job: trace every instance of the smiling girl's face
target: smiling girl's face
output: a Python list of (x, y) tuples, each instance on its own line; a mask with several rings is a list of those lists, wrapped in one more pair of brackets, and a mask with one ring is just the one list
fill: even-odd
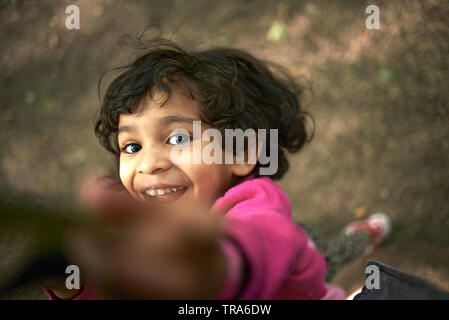
[[(169, 100), (161, 107), (161, 103), (168, 96), (163, 91), (153, 90), (153, 98), (143, 99), (137, 109), (143, 111), (130, 114), (120, 114), (118, 133), (118, 141), (120, 149), (120, 177), (123, 184), (128, 191), (135, 199), (190, 205), (200, 204), (210, 206), (232, 186), (238, 176), (245, 176), (250, 173), (255, 165), (217, 164), (194, 164), (192, 160), (173, 163), (170, 156), (172, 148), (180, 144), (193, 143), (193, 121), (201, 121), (199, 102), (186, 96), (179, 87), (174, 86)], [(183, 157), (193, 158), (193, 148), (188, 148), (192, 153), (183, 152)], [(202, 122), (202, 131), (211, 127)], [(211, 142), (201, 141), (202, 149)], [(190, 140), (186, 137), (185, 132), (189, 132)]]

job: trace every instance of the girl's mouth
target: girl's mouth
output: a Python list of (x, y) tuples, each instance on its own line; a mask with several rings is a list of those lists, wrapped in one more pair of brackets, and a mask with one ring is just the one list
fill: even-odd
[(183, 196), (187, 189), (187, 187), (168, 187), (164, 188), (151, 188), (144, 191), (145, 200), (146, 199), (156, 199), (165, 202), (173, 202), (177, 200)]

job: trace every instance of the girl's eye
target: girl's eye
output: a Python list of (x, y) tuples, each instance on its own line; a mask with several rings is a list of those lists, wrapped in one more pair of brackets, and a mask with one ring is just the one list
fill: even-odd
[(190, 136), (187, 134), (183, 133), (179, 133), (170, 137), (168, 141), (169, 144), (174, 144), (174, 145), (178, 144), (182, 144), (187, 142), (190, 140)]
[(123, 151), (129, 154), (132, 154), (138, 152), (141, 148), (142, 147), (138, 144), (127, 144), (123, 149)]

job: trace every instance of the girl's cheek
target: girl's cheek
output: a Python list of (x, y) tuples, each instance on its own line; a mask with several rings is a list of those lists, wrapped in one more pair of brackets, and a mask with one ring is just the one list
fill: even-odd
[(130, 190), (130, 188), (132, 185), (132, 180), (131, 171), (129, 167), (122, 163), (120, 163), (119, 170), (120, 179), (123, 185), (128, 191), (129, 192), (132, 194), (132, 190)]
[(188, 166), (194, 163), (193, 153), (190, 146), (183, 146), (181, 147), (176, 149), (172, 149), (170, 152), (170, 160), (173, 164), (182, 166), (184, 165)]

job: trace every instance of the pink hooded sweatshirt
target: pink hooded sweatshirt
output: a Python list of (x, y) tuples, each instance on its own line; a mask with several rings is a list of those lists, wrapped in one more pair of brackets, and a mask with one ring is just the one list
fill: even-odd
[[(216, 201), (212, 208), (212, 212), (225, 215), (225, 227), (227, 238), (220, 241), (228, 261), (228, 275), (222, 290), (216, 299), (344, 299), (344, 292), (339, 288), (326, 284), (324, 280), (327, 269), (326, 261), (302, 229), (293, 222), (290, 202), (288, 196), (268, 177), (255, 177), (250, 175), (239, 182)], [(74, 299), (101, 299), (102, 295), (97, 286), (86, 283), (83, 289)], [(50, 299), (57, 299), (51, 291), (45, 290)]]

